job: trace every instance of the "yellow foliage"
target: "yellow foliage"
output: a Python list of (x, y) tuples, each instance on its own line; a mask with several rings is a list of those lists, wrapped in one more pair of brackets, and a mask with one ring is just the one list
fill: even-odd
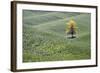
[(69, 32), (72, 27), (73, 29), (76, 33), (76, 22), (75, 21), (71, 19), (70, 21), (69, 19), (69, 22), (67, 24), (66, 32)]

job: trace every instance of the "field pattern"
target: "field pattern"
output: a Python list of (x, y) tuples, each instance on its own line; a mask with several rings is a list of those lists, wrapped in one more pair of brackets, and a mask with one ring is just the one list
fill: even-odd
[[(83, 13), (67, 12), (45, 11), (37, 11), (27, 10), (23, 10), (23, 62), (33, 62), (50, 61), (56, 61), (71, 60), (75, 60), (90, 59), (91, 57), (90, 40), (91, 36), (90, 32), (91, 20), (91, 14), (87, 13)], [(66, 36), (66, 32), (65, 31), (67, 22), (71, 19), (72, 18), (76, 21), (78, 30), (77, 38), (72, 39), (68, 39)]]

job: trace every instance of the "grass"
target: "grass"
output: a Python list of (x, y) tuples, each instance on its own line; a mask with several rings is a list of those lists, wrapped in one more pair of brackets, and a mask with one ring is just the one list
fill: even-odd
[[(53, 61), (70, 60), (76, 60), (89, 59), (91, 58), (90, 39), (90, 23), (91, 15), (89, 13), (85, 13), (61, 12), (57, 12), (43, 11), (39, 11), (23, 10), (23, 62), (34, 62), (49, 61)], [(72, 18), (76, 21), (78, 29), (78, 38), (70, 39), (67, 38), (66, 35), (65, 31), (66, 27), (66, 23)]]

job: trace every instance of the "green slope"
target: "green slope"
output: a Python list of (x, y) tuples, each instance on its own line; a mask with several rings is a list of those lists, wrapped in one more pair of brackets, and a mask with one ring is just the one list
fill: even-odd
[[(91, 15), (87, 13), (76, 13), (66, 12), (68, 13), (62, 12), (48, 12), (45, 14), (44, 14), (45, 12), (41, 12), (40, 10), (40, 15), (37, 14), (33, 12), (31, 13), (36, 16), (33, 16), (35, 17), (29, 15), (26, 11), (27, 14), (24, 14), (25, 20), (24, 18), (23, 35), (23, 62), (32, 62), (45, 61), (49, 61), (66, 60), (75, 60), (86, 59), (90, 59), (91, 55), (90, 54), (90, 22)], [(71, 18), (73, 18), (77, 22), (78, 30), (78, 35), (79, 37), (74, 39), (70, 39), (66, 38), (66, 32), (65, 34), (66, 25), (67, 21)]]

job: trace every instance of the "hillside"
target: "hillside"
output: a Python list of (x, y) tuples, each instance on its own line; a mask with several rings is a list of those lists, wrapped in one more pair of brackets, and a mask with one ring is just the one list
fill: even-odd
[[(91, 54), (90, 45), (91, 47), (90, 42), (90, 23), (91, 15), (88, 13), (82, 13), (64, 12), (60, 12), (42, 11), (38, 11), (24, 10), (23, 13), (23, 62), (32, 62), (49, 61), (72, 60), (90, 59), (91, 57), (90, 52)], [(78, 37), (73, 39), (68, 39), (66, 36), (65, 30), (66, 28), (66, 23), (72, 18), (76, 21), (77, 25)]]

